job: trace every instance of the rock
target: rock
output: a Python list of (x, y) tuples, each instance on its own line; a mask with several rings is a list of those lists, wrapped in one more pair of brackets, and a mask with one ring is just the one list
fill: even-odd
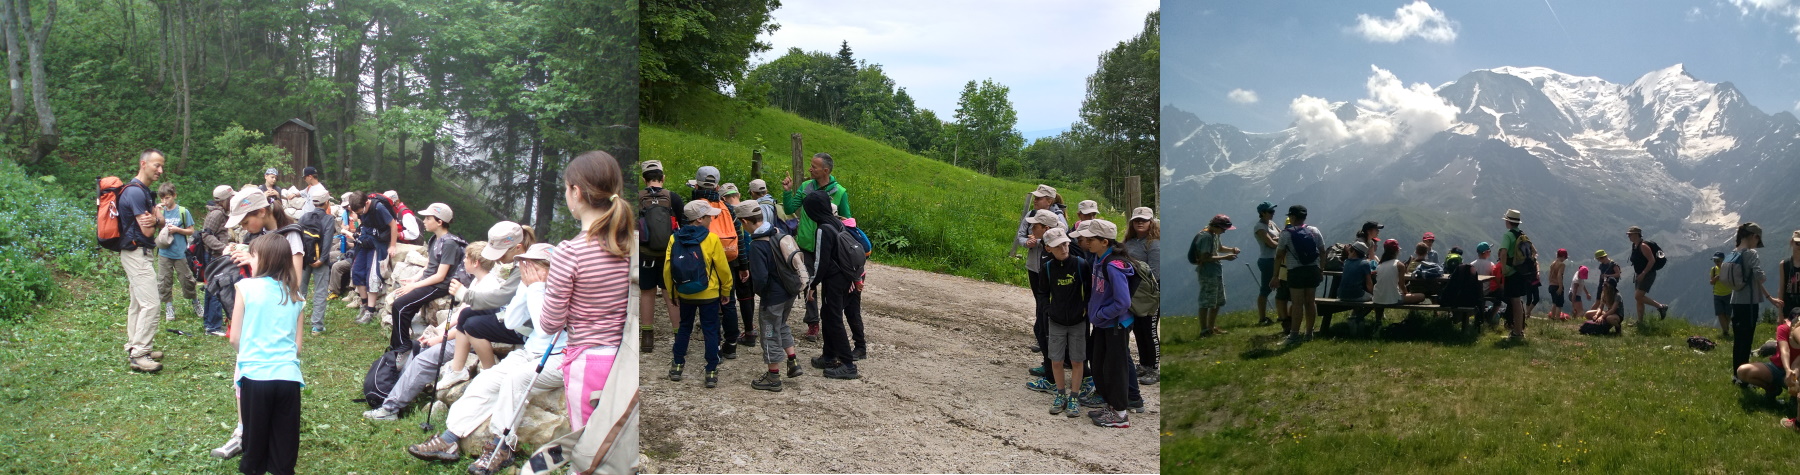
[[(569, 433), (569, 424), (562, 390), (535, 392), (527, 403), (525, 413), (516, 430), (521, 450), (534, 450), (543, 444)], [(488, 422), (484, 422), (468, 436), (460, 440), (459, 444), (464, 454), (479, 454), (483, 444), (490, 440), (496, 435), (496, 431), (491, 431)], [(460, 384), (445, 394), (454, 392), (457, 397), (461, 397), (461, 389), (468, 384)], [(509, 408), (500, 408), (499, 410), (512, 410)]]

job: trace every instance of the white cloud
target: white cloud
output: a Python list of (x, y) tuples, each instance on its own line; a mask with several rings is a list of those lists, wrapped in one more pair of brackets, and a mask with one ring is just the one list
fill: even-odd
[(1253, 104), (1258, 102), (1259, 98), (1256, 92), (1252, 90), (1236, 89), (1232, 89), (1227, 95), (1228, 100), (1241, 104)]
[(1800, 111), (1800, 101), (1797, 101), (1794, 106), (1794, 110)]
[(1788, 21), (1794, 22), (1794, 26), (1790, 27), (1788, 31), (1794, 34), (1797, 41), (1800, 41), (1800, 5), (1790, 0), (1730, 0), (1730, 4), (1737, 7), (1742, 15), (1747, 16), (1754, 12), (1766, 12)]
[(1778, 60), (1778, 68), (1783, 68), (1789, 64), (1793, 63), (1793, 59), (1786, 53), (1779, 55)]
[(1687, 11), (1684, 17), (1685, 21), (1690, 22), (1694, 22), (1705, 18), (1705, 16), (1700, 7), (1696, 6)]
[(1372, 74), (1366, 82), (1368, 97), (1355, 101), (1360, 113), (1355, 118), (1345, 122), (1337, 117), (1330, 102), (1325, 99), (1302, 95), (1291, 103), (1290, 110), (1300, 134), (1311, 144), (1328, 147), (1345, 143), (1353, 139), (1363, 144), (1376, 145), (1387, 144), (1396, 140), (1409, 147), (1423, 142), (1438, 132), (1448, 129), (1455, 121), (1457, 109), (1435, 93), (1427, 83), (1414, 83), (1409, 87), (1389, 71), (1371, 65)]
[(1433, 8), (1425, 0), (1417, 0), (1396, 10), (1393, 18), (1374, 17), (1366, 14), (1359, 14), (1353, 31), (1360, 34), (1366, 39), (1373, 42), (1394, 43), (1413, 37), (1436, 43), (1450, 43), (1456, 40), (1458, 23), (1448, 19), (1443, 11)]

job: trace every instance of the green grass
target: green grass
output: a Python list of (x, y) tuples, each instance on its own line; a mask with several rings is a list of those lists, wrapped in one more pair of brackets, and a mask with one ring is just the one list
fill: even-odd
[[(876, 260), (887, 264), (1023, 286), (1025, 277), (1017, 261), (1006, 257), (1027, 195), (1037, 184), (1000, 179), (913, 154), (773, 108), (748, 110), (727, 98), (711, 95), (682, 98), (670, 125), (645, 125), (640, 141), (643, 160), (661, 160), (668, 171), (669, 183), (685, 194), (684, 184), (699, 166), (712, 165), (720, 168), (723, 181), (746, 187), (750, 179), (752, 150), (760, 143), (765, 147), (763, 178), (779, 193), (780, 180), (792, 170), (790, 134), (801, 133), (806, 157), (820, 151), (833, 155), (837, 178), (850, 192), (851, 207), (860, 227), (876, 242)], [(1095, 194), (1049, 182), (1062, 193), (1072, 216), (1075, 204), (1084, 198), (1102, 201), (1102, 218), (1124, 224), (1124, 213), (1108, 205)]]
[[(199, 319), (180, 309), (175, 323), (164, 323), (154, 342), (166, 355), (161, 373), (141, 374), (128, 370), (123, 353), (125, 299), (123, 279), (64, 281), (63, 291), (30, 318), (0, 323), (0, 447), (0, 473), (236, 473), (237, 459), (222, 461), (209, 457), (209, 451), (225, 441), (236, 421), (230, 377), (236, 356), (223, 338), (203, 335)], [(464, 473), (467, 464), (422, 463), (403, 452), (406, 446), (426, 439), (418, 426), (423, 410), (395, 422), (372, 422), (359, 416), (368, 406), (350, 400), (360, 397), (362, 379), (370, 362), (386, 347), (386, 335), (379, 325), (353, 325), (354, 311), (332, 301), (326, 322), (329, 331), (321, 336), (306, 335), (301, 355), (305, 379), (299, 473)], [(195, 335), (185, 337), (166, 332), (173, 327)], [(441, 413), (433, 422), (440, 431), (443, 425)]]
[[(1419, 316), (1385, 328), (1381, 339), (1322, 337), (1289, 349), (1274, 342), (1279, 327), (1253, 327), (1255, 312), (1221, 316), (1227, 335), (1200, 339), (1194, 318), (1168, 318), (1163, 323), (1162, 395), (1168, 401), (1163, 414), (1162, 473), (1533, 473), (1572, 471), (1608, 473), (1659, 472), (1792, 473), (1795, 436), (1776, 427), (1779, 418), (1793, 413), (1786, 395), (1777, 403), (1758, 392), (1741, 391), (1730, 383), (1730, 342), (1718, 338), (1716, 329), (1690, 326), (1673, 318), (1612, 337), (1580, 336), (1575, 330), (1578, 323), (1532, 319), (1527, 343), (1506, 344), (1500, 332), (1464, 333), (1444, 316)], [(1711, 337), (1721, 345), (1707, 354), (1688, 349), (1684, 340), (1691, 334)], [(1773, 335), (1767, 325), (1757, 331), (1757, 344)]]

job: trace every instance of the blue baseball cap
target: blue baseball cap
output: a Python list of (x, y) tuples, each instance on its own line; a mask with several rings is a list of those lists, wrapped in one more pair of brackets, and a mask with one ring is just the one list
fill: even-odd
[(1477, 252), (1480, 253), (1488, 252), (1492, 247), (1490, 243), (1486, 242), (1480, 242), (1476, 247)]
[(1264, 201), (1257, 206), (1257, 211), (1260, 213), (1268, 212), (1269, 213), (1273, 213), (1277, 209), (1276, 205), (1268, 201)]

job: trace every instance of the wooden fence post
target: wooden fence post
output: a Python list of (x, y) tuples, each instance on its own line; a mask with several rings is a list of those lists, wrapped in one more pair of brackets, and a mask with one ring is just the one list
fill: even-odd
[(1141, 206), (1141, 193), (1140, 176), (1127, 176), (1125, 180), (1126, 213), (1129, 214), (1133, 210)]
[(802, 144), (802, 134), (794, 132), (791, 136), (792, 160), (792, 174), (794, 183), (796, 187), (805, 180), (806, 174), (805, 172), (804, 155)]

